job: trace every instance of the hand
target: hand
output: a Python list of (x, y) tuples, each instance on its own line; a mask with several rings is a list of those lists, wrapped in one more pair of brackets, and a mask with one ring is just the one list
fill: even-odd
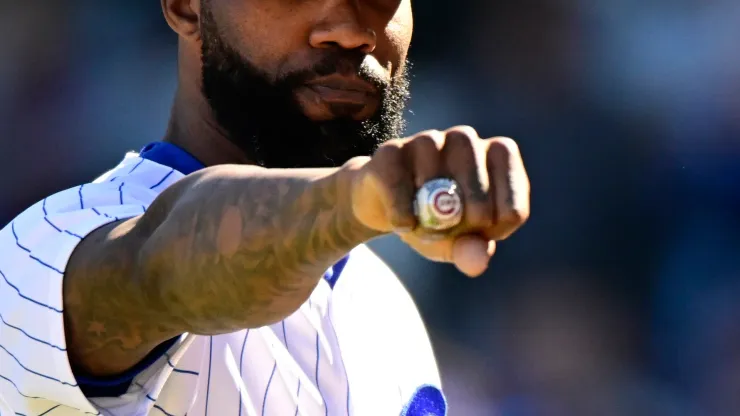
[[(443, 131), (425, 131), (409, 138), (387, 141), (358, 171), (352, 185), (352, 209), (355, 216), (366, 227), (382, 232), (395, 232), (406, 243), (423, 256), (434, 261), (454, 263), (460, 271), (471, 277), (479, 276), (485, 271), (498, 241), (504, 240), (525, 223), (530, 213), (530, 185), (518, 147), (512, 139), (499, 137), (482, 140), (473, 128), (465, 126)], [(459, 184), (463, 205), (463, 220), (456, 226), (448, 230), (437, 232), (420, 227), (413, 206), (417, 191), (425, 182), (437, 178), (452, 178)]]

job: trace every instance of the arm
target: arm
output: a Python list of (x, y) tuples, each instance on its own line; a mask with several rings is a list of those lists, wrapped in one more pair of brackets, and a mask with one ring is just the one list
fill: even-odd
[[(270, 170), (244, 166), (223, 166), (210, 168), (182, 179), (160, 195), (143, 216), (98, 230), (83, 241), (70, 259), (64, 281), (64, 300), (67, 342), (72, 365), (91, 375), (113, 375), (132, 367), (161, 342), (185, 332), (197, 334), (217, 334), (274, 323), (294, 312), (309, 296), (326, 268), (359, 244), (384, 233), (398, 232), (405, 243), (427, 258), (452, 263), (472, 277), (484, 272), (494, 251), (495, 241), (505, 239), (525, 222), (529, 214), (529, 182), (516, 143), (506, 138), (481, 139), (471, 127), (456, 127), (443, 132), (429, 131), (410, 138), (388, 141), (371, 158), (356, 159), (340, 169)], [(452, 177), (460, 184), (466, 210), (461, 224), (434, 237), (419, 227), (411, 203), (419, 185), (438, 176)]]
[(293, 313), (308, 297), (327, 268), (357, 245), (380, 234), (361, 226), (351, 214), (349, 191), (355, 169), (349, 164), (343, 169), (272, 170), (243, 166), (222, 166), (210, 168), (184, 178), (161, 194), (142, 216), (103, 227), (84, 239), (71, 257), (64, 281), (64, 311), (70, 361), (82, 372), (93, 375), (108, 375), (122, 372), (137, 363), (158, 344), (181, 333), (216, 334), (273, 323)]

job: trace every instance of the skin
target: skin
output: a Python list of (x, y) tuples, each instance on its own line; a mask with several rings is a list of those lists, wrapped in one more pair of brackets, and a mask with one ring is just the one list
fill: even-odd
[[(183, 333), (214, 335), (267, 325), (286, 318), (308, 299), (326, 269), (356, 246), (380, 235), (396, 233), (420, 254), (432, 260), (450, 262), (472, 277), (483, 273), (495, 249), (495, 241), (505, 239), (526, 221), (529, 215), (529, 182), (515, 142), (505, 138), (481, 139), (470, 126), (427, 132), (384, 143), (373, 156), (358, 156), (337, 167), (310, 169), (257, 168), (215, 119), (202, 93), (200, 24), (202, 13), (200, 0), (162, 0), (165, 19), (179, 36), (179, 86), (166, 139), (185, 149), (210, 167), (189, 175), (161, 193), (144, 215), (100, 228), (83, 240), (71, 257), (64, 279), (64, 311), (69, 357), (77, 375), (112, 376), (132, 367), (162, 342)], [(412, 33), (411, 7), (408, 0), (211, 0), (211, 10), (225, 38), (266, 73), (278, 78), (282, 72), (310, 66), (324, 48), (359, 49), (376, 72), (392, 79), (403, 68)], [(446, 233), (429, 233), (419, 228), (410, 205), (416, 189), (426, 181), (439, 176), (453, 177), (461, 186), (465, 208), (463, 223)], [(379, 98), (369, 95), (358, 103), (348, 91), (297, 89), (294, 95), (305, 116), (317, 121), (338, 117), (367, 118), (377, 110)]]

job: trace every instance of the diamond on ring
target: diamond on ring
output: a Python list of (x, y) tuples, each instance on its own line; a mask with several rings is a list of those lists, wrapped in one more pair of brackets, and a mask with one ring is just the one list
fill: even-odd
[(459, 186), (454, 180), (443, 178), (428, 180), (417, 192), (414, 207), (417, 218), (421, 227), (435, 231), (443, 231), (454, 227), (461, 222), (463, 214), (463, 205), (459, 190)]

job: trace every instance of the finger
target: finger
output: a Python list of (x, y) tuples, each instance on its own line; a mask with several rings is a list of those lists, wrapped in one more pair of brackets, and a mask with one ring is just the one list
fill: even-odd
[(417, 189), (422, 187), (428, 181), (440, 177), (440, 170), (441, 160), (440, 153), (444, 143), (444, 135), (441, 131), (431, 130), (419, 134), (410, 139), (404, 144), (403, 148), (412, 171), (414, 178), (414, 184)]
[(452, 258), (452, 249), (454, 242), (454, 238), (429, 238), (426, 234), (415, 231), (414, 232), (400, 233), (399, 236), (402, 241), (412, 248), (422, 256), (431, 261), (443, 263), (453, 263)]
[(489, 179), (493, 189), (495, 208), (494, 224), (485, 233), (486, 237), (495, 240), (504, 240), (525, 223), (529, 217), (530, 211), (530, 183), (521, 156), (519, 149), (515, 141), (509, 138), (498, 137), (488, 141), (487, 163)]
[(462, 199), (464, 204), (463, 219), (463, 228), (468, 229), (482, 230), (490, 227), (493, 223), (493, 201), (489, 191), (490, 186), (486, 166), (484, 142), (480, 140), (475, 130), (469, 127), (457, 127), (446, 131), (444, 147), (442, 153), (444, 168), (458, 183), (461, 188)]
[(495, 251), (496, 245), (494, 241), (490, 240), (489, 241), (478, 235), (466, 235), (458, 238), (453, 242), (451, 256), (454, 264), (460, 271), (470, 277), (477, 277), (484, 273), (488, 266), (490, 260)]
[[(416, 251), (422, 256), (434, 262), (450, 263), (455, 264), (460, 270), (464, 270), (467, 275), (476, 276), (485, 269), (496, 248), (496, 242), (491, 240), (487, 241), (482, 237), (476, 234), (432, 240), (424, 237), (415, 232), (398, 233), (401, 240)], [(473, 246), (469, 246), (470, 240), (474, 241)], [(482, 245), (484, 249), (480, 250)], [(477, 241), (481, 241), (480, 245)]]
[(405, 157), (401, 142), (388, 142), (378, 149), (370, 162), (372, 166), (371, 175), (375, 180), (371, 181), (372, 185), (376, 187), (376, 191), (380, 196), (392, 229), (402, 232), (415, 229), (417, 221), (413, 208), (413, 200), (415, 191), (413, 183), (413, 175), (406, 165)]

